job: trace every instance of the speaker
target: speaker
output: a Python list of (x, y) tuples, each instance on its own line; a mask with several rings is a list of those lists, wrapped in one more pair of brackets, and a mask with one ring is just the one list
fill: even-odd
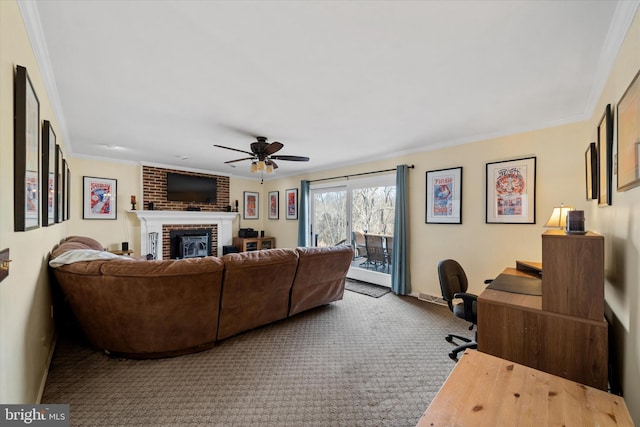
[(128, 242), (122, 242), (121, 247), (122, 251), (127, 251), (129, 249), (129, 245)]
[(239, 253), (239, 249), (235, 246), (231, 245), (226, 245), (224, 246), (223, 247), (223, 255), (225, 255), (231, 253)]

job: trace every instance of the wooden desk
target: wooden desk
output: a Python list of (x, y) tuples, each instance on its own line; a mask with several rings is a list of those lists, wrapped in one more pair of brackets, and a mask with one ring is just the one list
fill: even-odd
[(417, 425), (419, 427), (448, 426), (565, 426), (569, 427), (606, 426), (634, 426), (623, 398), (553, 375), (476, 351), (467, 350), (429, 406)]
[[(542, 296), (526, 295), (490, 289), (486, 289), (478, 296), (478, 350), (502, 358), (594, 387), (606, 390), (608, 382), (608, 368), (607, 327), (600, 299), (598, 285), (603, 288), (604, 282), (603, 258), (585, 256), (591, 246), (603, 247), (603, 239), (591, 233), (580, 240), (571, 235), (567, 238), (554, 233), (543, 235), (543, 259), (550, 258), (550, 254), (545, 252), (544, 237), (561, 241), (563, 262), (547, 267), (545, 261), (542, 277)], [(572, 284), (572, 278), (555, 272), (553, 267), (567, 264), (572, 272), (586, 270), (589, 274), (579, 273), (580, 281)], [(528, 275), (524, 271), (508, 268), (503, 271), (501, 279), (512, 275)], [(580, 290), (591, 289), (589, 299), (570, 297)], [(599, 308), (600, 312), (599, 319), (594, 316)], [(565, 277), (562, 281), (556, 277)], [(559, 242), (552, 242), (553, 247)]]

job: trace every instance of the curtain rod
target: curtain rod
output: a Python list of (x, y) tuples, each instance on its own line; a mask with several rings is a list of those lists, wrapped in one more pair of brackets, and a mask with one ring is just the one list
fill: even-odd
[[(323, 181), (342, 178), (346, 178), (347, 179), (351, 177), (366, 175), (381, 173), (386, 172), (396, 171), (396, 167), (392, 169), (388, 169), (361, 173), (347, 175), (337, 176), (332, 177), (313, 180), (308, 181), (311, 183)], [(412, 169), (416, 166), (412, 165), (411, 165), (406, 166), (410, 169)]]

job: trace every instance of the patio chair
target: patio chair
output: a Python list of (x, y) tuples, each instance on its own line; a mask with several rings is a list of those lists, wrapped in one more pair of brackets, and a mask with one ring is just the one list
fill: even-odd
[(352, 245), (354, 249), (354, 259), (359, 258), (366, 256), (366, 249), (364, 233), (361, 231), (352, 231)]
[(385, 254), (387, 266), (387, 270), (389, 273), (391, 267), (393, 251), (393, 236), (385, 236)]
[(376, 271), (380, 266), (384, 270), (386, 263), (386, 258), (384, 249), (383, 244), (383, 237), (378, 235), (373, 235), (365, 234), (365, 243), (367, 255), (366, 254), (367, 259), (364, 264), (366, 268), (372, 267)]

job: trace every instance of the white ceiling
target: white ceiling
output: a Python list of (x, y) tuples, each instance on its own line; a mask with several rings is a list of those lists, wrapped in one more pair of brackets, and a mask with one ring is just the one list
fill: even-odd
[(590, 116), (639, 1), (325, 1), (101, 1), (21, 0), (20, 4), (58, 116), (59, 131), (72, 155), (103, 157), (250, 176), (248, 162), (238, 163), (236, 169), (222, 163), (244, 155), (213, 147), (213, 143), (248, 150), (255, 134), (286, 144), (278, 154), (310, 156), (310, 163), (280, 162), (279, 177), (358, 163), (586, 119)]

